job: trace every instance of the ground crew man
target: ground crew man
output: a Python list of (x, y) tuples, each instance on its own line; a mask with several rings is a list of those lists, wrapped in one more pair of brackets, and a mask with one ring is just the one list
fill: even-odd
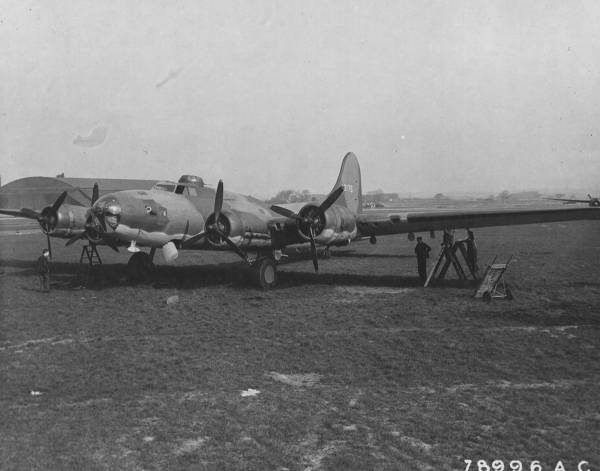
[(417, 237), (417, 244), (414, 250), (417, 257), (418, 269), (420, 279), (424, 283), (427, 278), (427, 259), (431, 250), (430, 246), (423, 242), (421, 237)]
[(473, 273), (477, 273), (478, 269), (477, 260), (477, 248), (473, 232), (467, 229), (468, 238), (464, 240), (466, 247), (466, 254), (467, 262)]
[(43, 249), (42, 254), (37, 260), (36, 267), (39, 276), (40, 284), (40, 291), (49, 292), (50, 288), (50, 276), (49, 257), (49, 253), (48, 249)]

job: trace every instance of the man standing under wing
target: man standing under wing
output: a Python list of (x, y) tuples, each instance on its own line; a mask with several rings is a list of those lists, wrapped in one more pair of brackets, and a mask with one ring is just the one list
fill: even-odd
[(428, 245), (422, 241), (422, 237), (418, 236), (417, 239), (417, 244), (414, 250), (417, 257), (418, 269), (420, 279), (424, 283), (427, 278), (427, 258), (429, 257), (429, 253), (431, 249), (429, 245)]

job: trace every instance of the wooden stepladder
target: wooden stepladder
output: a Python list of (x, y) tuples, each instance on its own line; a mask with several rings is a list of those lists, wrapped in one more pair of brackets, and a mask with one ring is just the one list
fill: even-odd
[(463, 258), (469, 274), (475, 281), (479, 279), (469, 261), (466, 250), (462, 241), (454, 241), (453, 233), (444, 232), (444, 240), (440, 254), (434, 268), (430, 273), (424, 285), (425, 288), (430, 284), (432, 280), (443, 280), (445, 277), (450, 266), (452, 265), (460, 281), (466, 281), (469, 279), (466, 272), (461, 263), (457, 254), (459, 251)]
[(508, 284), (504, 281), (504, 275), (512, 259), (512, 255), (506, 263), (495, 263), (497, 257), (494, 257), (493, 261), (487, 268), (480, 284), (473, 296), (476, 298), (481, 298), (486, 302), (491, 302), (492, 299), (496, 298), (512, 300), (513, 296)]
[(100, 257), (95, 244), (89, 244), (83, 246), (80, 258), (80, 264), (83, 264), (84, 258), (87, 259), (90, 268), (95, 265), (99, 265), (103, 263)]

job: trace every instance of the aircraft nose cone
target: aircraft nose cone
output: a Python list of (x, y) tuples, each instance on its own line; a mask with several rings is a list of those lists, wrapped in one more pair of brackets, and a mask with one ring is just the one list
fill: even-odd
[(122, 209), (119, 203), (115, 200), (115, 201), (111, 202), (106, 205), (105, 204), (104, 210), (105, 214), (110, 215), (114, 215), (116, 216), (121, 214), (122, 210)]

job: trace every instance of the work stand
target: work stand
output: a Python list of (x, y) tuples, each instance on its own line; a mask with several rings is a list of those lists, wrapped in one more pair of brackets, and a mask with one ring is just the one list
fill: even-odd
[(497, 256), (487, 268), (480, 284), (474, 295), (475, 298), (481, 298), (486, 302), (491, 302), (491, 300), (495, 298), (513, 300), (513, 295), (511, 289), (504, 279), (504, 275), (512, 259), (512, 254), (506, 263), (495, 263)]
[[(80, 258), (80, 267), (78, 275), (79, 288), (84, 288), (94, 281), (96, 276), (94, 266), (103, 265), (95, 244), (83, 245)], [(87, 265), (85, 262), (87, 259)]]
[[(440, 281), (444, 279), (450, 266), (452, 265), (460, 281), (469, 281), (468, 273), (475, 282), (479, 279), (469, 261), (463, 241), (458, 241), (454, 242), (454, 237), (445, 235), (440, 254), (434, 268), (430, 273), (423, 287), (428, 287), (434, 281)], [(458, 253), (461, 254), (466, 266), (466, 272), (459, 259)]]
[(83, 264), (84, 258), (87, 259), (90, 268), (96, 265), (101, 265), (102, 261), (100, 257), (95, 244), (91, 244), (83, 246), (80, 258), (80, 264)]

